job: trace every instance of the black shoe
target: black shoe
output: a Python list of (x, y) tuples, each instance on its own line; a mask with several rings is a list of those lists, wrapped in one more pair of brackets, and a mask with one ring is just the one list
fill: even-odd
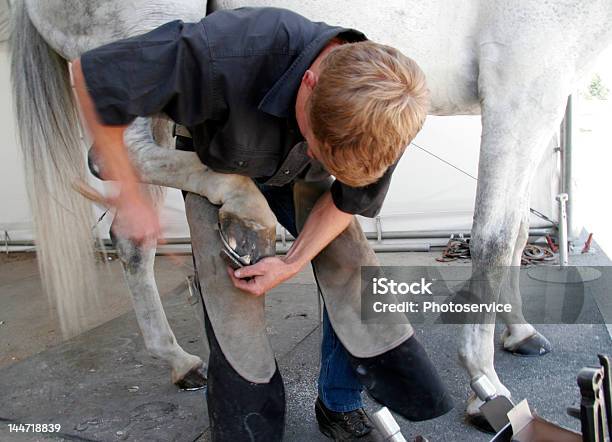
[(318, 397), (315, 404), (315, 413), (320, 431), (326, 436), (336, 441), (349, 441), (358, 440), (359, 442), (374, 441), (383, 441), (382, 437), (378, 431), (372, 424), (368, 416), (362, 408), (347, 412), (335, 412), (328, 409)]

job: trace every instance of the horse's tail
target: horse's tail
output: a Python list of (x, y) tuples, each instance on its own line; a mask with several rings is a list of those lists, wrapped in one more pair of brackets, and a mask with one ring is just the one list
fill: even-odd
[(86, 171), (84, 150), (79, 129), (78, 116), (71, 88), (67, 63), (45, 42), (30, 20), (24, 1), (17, 1), (13, 8), (11, 41), (12, 51), (11, 71), (15, 111), (25, 170), (26, 183), (34, 222), (39, 265), (45, 289), (55, 305), (64, 336), (74, 335), (86, 328), (86, 313), (97, 304), (97, 296), (95, 270), (95, 243), (92, 231), (93, 215), (90, 203), (74, 191), (70, 185), (78, 178), (83, 179)]

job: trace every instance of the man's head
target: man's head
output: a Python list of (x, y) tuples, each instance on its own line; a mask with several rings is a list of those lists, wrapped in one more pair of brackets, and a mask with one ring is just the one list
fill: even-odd
[(376, 182), (391, 164), (395, 163), (423, 125), (429, 105), (429, 96), (424, 74), (415, 62), (394, 48), (367, 41), (341, 45), (337, 43), (328, 45), (303, 76), (296, 102), (296, 115), (300, 129), (309, 145), (309, 153), (340, 181), (355, 188)]

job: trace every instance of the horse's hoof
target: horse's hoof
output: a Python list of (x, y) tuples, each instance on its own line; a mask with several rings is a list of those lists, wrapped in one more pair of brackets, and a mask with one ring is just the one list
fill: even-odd
[(467, 424), (473, 427), (482, 432), (490, 434), (497, 434), (493, 428), (482, 414), (477, 414), (475, 415), (466, 415), (465, 419)]
[(182, 390), (191, 391), (198, 390), (204, 388), (207, 384), (207, 370), (206, 365), (202, 364), (198, 366), (193, 368), (189, 371), (180, 379), (175, 382), (175, 385)]
[(552, 346), (546, 337), (536, 331), (536, 333), (510, 347), (503, 349), (517, 356), (528, 357), (533, 357), (542, 356), (552, 351)]
[(219, 230), (227, 249), (233, 255), (240, 256), (240, 265), (249, 265), (254, 264), (264, 257), (275, 256), (276, 238), (276, 227), (266, 228), (259, 227), (255, 229), (251, 220), (246, 221), (233, 214), (220, 210), (218, 215), (219, 219)]

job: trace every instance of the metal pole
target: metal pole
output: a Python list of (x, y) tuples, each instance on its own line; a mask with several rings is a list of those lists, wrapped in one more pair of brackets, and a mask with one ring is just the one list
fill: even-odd
[[(470, 231), (394, 231), (392, 232), (382, 232), (382, 240), (392, 239), (397, 240), (422, 239), (426, 241), (432, 239), (447, 239), (454, 235), (470, 238)], [(189, 245), (191, 242), (190, 237), (164, 238), (164, 245)], [(530, 228), (529, 233), (530, 237), (539, 237), (555, 233), (554, 228)], [(10, 247), (35, 247), (34, 241), (30, 240), (9, 240), (4, 243)], [(377, 240), (378, 236), (377, 232), (366, 232), (366, 237), (370, 240)], [(288, 247), (293, 240), (291, 235), (285, 232), (285, 243)], [(112, 241), (107, 239), (101, 241), (105, 246), (112, 247)], [(282, 235), (278, 235), (277, 240), (282, 243)]]
[(561, 192), (567, 194), (567, 201), (566, 205), (567, 217), (567, 228), (568, 238), (571, 242), (573, 238), (573, 188), (572, 176), (573, 168), (572, 160), (573, 136), (573, 100), (570, 94), (567, 102), (564, 119), (563, 119), (561, 132), (562, 166), (561, 170), (562, 174)]
[(567, 207), (568, 195), (565, 193), (561, 193), (556, 197), (559, 202), (559, 218), (558, 231), (559, 253), (559, 264), (562, 268), (569, 264), (568, 254), (569, 256), (568, 235), (567, 212)]
[(377, 240), (378, 242), (382, 241), (383, 232), (382, 227), (381, 218), (380, 216), (376, 216), (375, 220), (377, 233)]

